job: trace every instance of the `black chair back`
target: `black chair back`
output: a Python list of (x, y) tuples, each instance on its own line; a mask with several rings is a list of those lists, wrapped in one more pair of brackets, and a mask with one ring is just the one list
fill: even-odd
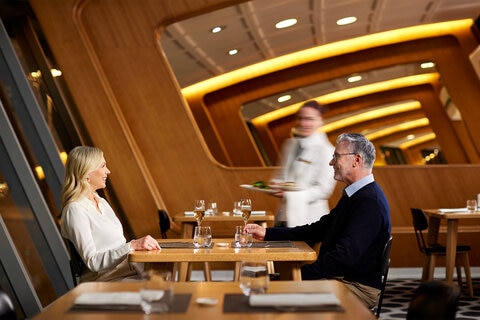
[(159, 221), (159, 225), (161, 233), (162, 238), (166, 239), (167, 237), (166, 233), (170, 228), (170, 221), (168, 213), (167, 214), (166, 210), (161, 209), (159, 210), (158, 211)]
[(428, 221), (425, 214), (421, 209), (415, 208), (411, 208), (411, 211), (416, 238), (418, 247), (421, 252), (426, 253), (426, 251), (427, 245), (423, 235), (423, 231), (428, 229)]
[(15, 310), (13, 302), (9, 295), (8, 295), (6, 291), (1, 288), (0, 289), (0, 319), (5, 320), (13, 320), (17, 319)]
[(390, 264), (390, 256), (392, 241), (392, 236), (390, 236), (390, 237), (385, 245), (380, 262), (380, 268), (382, 279), (381, 287), (381, 291), (375, 314), (378, 318), (380, 314), (383, 301), (383, 298), (387, 282), (388, 273)]
[(460, 295), (460, 288), (452, 283), (436, 280), (433, 280), (422, 283), (415, 291), (412, 299), (410, 302), (407, 313), (407, 320), (415, 320), (419, 319), (423, 320), (438, 319), (451, 320), (455, 319)]
[(72, 275), (73, 281), (75, 286), (79, 284), (80, 282), (80, 278), (83, 273), (88, 270), (88, 268), (84, 262), (80, 255), (76, 249), (74, 244), (70, 240), (66, 239), (67, 247), (70, 254), (70, 264)]

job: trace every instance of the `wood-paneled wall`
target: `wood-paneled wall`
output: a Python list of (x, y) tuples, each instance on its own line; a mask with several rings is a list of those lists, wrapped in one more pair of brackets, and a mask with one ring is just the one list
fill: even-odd
[[(230, 167), (218, 162), (213, 156), (201, 132), (192, 111), (180, 93), (180, 89), (159, 45), (158, 37), (165, 26), (177, 20), (233, 4), (239, 1), (213, 0), (194, 1), (180, 0), (46, 0), (30, 0), (35, 13), (67, 83), (76, 105), (78, 114), (94, 144), (104, 150), (107, 162), (111, 172), (108, 188), (114, 191), (134, 236), (149, 234), (159, 237), (157, 209), (164, 208), (171, 214), (180, 214), (185, 210), (190, 210), (193, 199), (217, 200), (220, 210), (230, 210), (233, 201), (247, 195), (253, 198), (254, 208), (274, 211), (278, 203), (276, 198), (240, 189), (237, 185), (271, 177), (273, 168), (257, 167)], [(474, 165), (430, 167), (379, 167), (375, 169), (375, 176), (384, 188), (391, 204), (394, 235), (392, 266), (422, 266), (410, 226), (409, 207), (457, 207), (480, 191), (480, 166)], [(441, 75), (451, 74), (444, 79), (449, 85), (451, 96), (473, 116), (464, 122), (468, 132), (473, 131), (480, 118), (478, 107), (472, 100), (479, 101), (478, 92), (465, 92), (477, 78), (465, 65), (465, 61), (454, 67), (449, 67), (449, 55), (434, 41), (440, 63), (438, 67)], [(208, 144), (220, 149), (235, 144), (236, 154), (216, 159), (235, 159), (259, 153), (248, 140)], [(479, 251), (473, 241), (478, 235), (478, 224), (462, 229), (462, 238), (474, 245), (472, 265), (480, 265)], [(404, 61), (416, 61), (419, 57), (399, 48), (394, 53), (399, 56), (405, 55)], [(240, 126), (235, 135), (247, 135), (241, 119), (235, 119), (235, 124)], [(480, 136), (471, 136), (475, 152), (480, 144)], [(371, 62), (366, 57), (361, 68), (368, 69)], [(339, 184), (331, 203), (337, 200), (341, 184)], [(383, 58), (383, 63), (392, 58), (391, 54)], [(281, 84), (274, 84), (279, 87), (271, 92), (280, 90)], [(262, 165), (257, 158), (255, 165)]]

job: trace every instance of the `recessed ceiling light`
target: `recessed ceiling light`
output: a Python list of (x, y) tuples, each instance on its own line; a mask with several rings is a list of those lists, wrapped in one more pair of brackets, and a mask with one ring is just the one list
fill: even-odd
[(353, 16), (348, 17), (342, 18), (336, 21), (337, 25), (341, 26), (351, 24), (357, 21), (357, 18)]
[(276, 100), (280, 103), (287, 101), (291, 99), (291, 95), (284, 95), (282, 96), (281, 96)]
[(435, 63), (433, 62), (423, 62), (425, 63), (421, 63), (420, 66), (423, 69), (431, 68), (435, 67)]
[(226, 28), (225, 26), (216, 26), (212, 28), (211, 31), (213, 33), (218, 33), (220, 32)]
[(349, 77), (348, 76), (347, 81), (350, 83), (357, 82), (361, 80), (362, 78), (362, 76), (360, 75), (354, 75)]
[(228, 51), (228, 54), (232, 56), (237, 54), (239, 50), (235, 49), (232, 49)]
[(278, 29), (280, 29), (290, 27), (296, 24), (297, 23), (297, 19), (292, 18), (290, 19), (283, 20), (277, 23), (276, 23), (275, 27)]
[(406, 139), (409, 140), (411, 140), (415, 139), (415, 135), (414, 134), (411, 134), (407, 135)]

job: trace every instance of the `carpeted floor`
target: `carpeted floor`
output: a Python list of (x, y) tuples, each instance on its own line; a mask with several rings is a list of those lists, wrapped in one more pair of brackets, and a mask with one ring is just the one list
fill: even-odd
[[(420, 280), (407, 280), (402, 279), (398, 280), (388, 280), (381, 311), (380, 318), (382, 320), (406, 319), (407, 309), (415, 288), (420, 284)], [(473, 279), (474, 293), (474, 298), (469, 297), (466, 289), (465, 284), (460, 298), (459, 307), (456, 316), (456, 320), (476, 319), (480, 319), (480, 279)]]

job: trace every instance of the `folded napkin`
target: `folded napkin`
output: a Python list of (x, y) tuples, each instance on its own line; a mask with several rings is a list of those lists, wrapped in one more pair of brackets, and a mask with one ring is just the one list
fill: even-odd
[(266, 213), (267, 212), (263, 210), (263, 211), (261, 210), (259, 211), (251, 211), (251, 215), (265, 215)]
[(461, 208), (442, 208), (438, 209), (438, 212), (443, 213), (461, 212), (468, 212), (467, 208), (465, 207)]
[(277, 306), (305, 307), (312, 306), (327, 306), (325, 305), (333, 306), (331, 305), (339, 306), (340, 302), (334, 293), (273, 293), (271, 294), (263, 294), (251, 295), (249, 298), (249, 304), (254, 307)]
[(98, 292), (94, 293), (84, 293), (75, 299), (74, 305), (93, 306), (103, 306), (122, 305), (139, 306), (141, 300), (139, 292)]
[(184, 214), (186, 216), (194, 216), (194, 212), (192, 211), (185, 211)]

